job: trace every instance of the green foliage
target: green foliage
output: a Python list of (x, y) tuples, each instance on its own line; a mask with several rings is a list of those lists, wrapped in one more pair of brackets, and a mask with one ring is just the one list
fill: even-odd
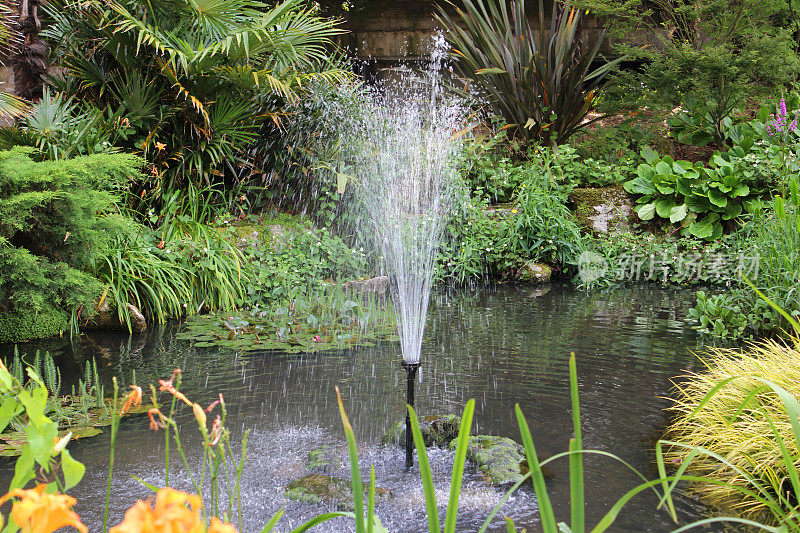
[(68, 311), (95, 301), (103, 290), (100, 281), (83, 271), (106, 249), (114, 234), (126, 226), (124, 219), (116, 214), (117, 196), (113, 193), (138, 175), (139, 159), (128, 155), (96, 155), (60, 161), (34, 162), (29, 156), (30, 150), (16, 149), (0, 153), (0, 313), (36, 315), (43, 312), (55, 317), (53, 309)]
[(681, 224), (682, 234), (708, 240), (716, 240), (723, 235), (723, 222), (735, 219), (744, 212), (756, 209), (758, 192), (754, 185), (754, 172), (744, 157), (745, 152), (737, 146), (729, 152), (715, 153), (707, 167), (700, 163), (693, 164), (687, 161), (675, 161), (669, 156), (660, 158), (651, 150), (642, 152), (647, 162), (639, 165), (636, 172), (637, 177), (623, 185), (628, 192), (638, 196), (635, 210), (640, 220), (649, 221), (658, 218), (668, 220), (670, 224)]
[[(326, 228), (315, 228), (309, 219), (282, 218), (257, 220), (257, 224), (244, 226), (251, 233), (240, 237), (244, 256), (252, 266), (253, 272), (248, 281), (247, 301), (249, 305), (265, 309), (277, 303), (287, 304), (292, 300), (309, 292), (313, 293), (323, 284), (325, 279), (354, 279), (367, 274), (367, 256), (363, 248), (352, 248)], [(241, 230), (235, 229), (237, 235), (241, 235)]]
[(241, 351), (279, 350), (283, 354), (297, 354), (359, 346), (370, 345), (378, 338), (397, 340), (397, 327), (393, 308), (386, 297), (362, 296), (356, 295), (335, 285), (316, 288), (307, 288), (307, 292), (283, 304), (274, 303), (270, 308), (255, 307), (248, 311), (233, 314), (197, 316), (186, 323), (186, 331), (179, 334), (177, 338), (189, 340), (197, 347), (220, 346)]
[(84, 466), (72, 458), (66, 447), (73, 434), (59, 434), (57, 422), (48, 417), (52, 405), (47, 386), (33, 368), (26, 368), (27, 383), (23, 384), (20, 371), (13, 375), (4, 364), (0, 361), (0, 434), (10, 429), (22, 432), (20, 440), (20, 454), (15, 466), (15, 474), (10, 484), (9, 490), (24, 487), (39, 475), (39, 479), (45, 479), (50, 491), (67, 491), (74, 487), (82, 478), (85, 470)]
[(105, 251), (97, 256), (92, 263), (92, 273), (107, 287), (108, 295), (115, 303), (120, 319), (130, 327), (130, 318), (127, 304), (133, 304), (152, 320), (163, 322), (168, 318), (178, 318), (203, 312), (230, 311), (243, 303), (246, 292), (246, 282), (250, 277), (251, 270), (238, 249), (229, 243), (225, 235), (214, 227), (181, 216), (163, 223), (155, 232), (140, 226), (138, 230), (118, 235)]
[[(758, 290), (792, 317), (800, 317), (800, 298), (797, 282), (800, 276), (800, 197), (796, 180), (791, 180), (788, 198), (776, 197), (772, 208), (759, 211), (750, 223), (745, 225), (740, 232), (742, 242), (759, 260), (757, 273), (751, 276)], [(782, 330), (788, 328), (787, 320), (775, 309), (763, 299), (759, 297), (748, 287), (737, 284), (728, 293), (712, 296), (698, 293), (698, 303), (690, 315), (698, 321), (698, 329), (703, 332), (719, 336), (738, 337), (755, 334), (780, 334)]]
[(62, 310), (55, 309), (45, 304), (40, 310), (34, 312), (26, 311), (0, 312), (0, 343), (12, 343), (21, 342), (33, 339), (40, 339), (59, 335), (62, 332), (67, 331), (69, 324), (69, 314)]
[(189, 182), (197, 186), (238, 180), (240, 169), (252, 167), (256, 154), (245, 150), (256, 139), (261, 125), (279, 119), (284, 104), (301, 98), (305, 84), (318, 77), (333, 80), (348, 76), (343, 70), (317, 71), (316, 64), (325, 59), (330, 37), (340, 33), (332, 21), (318, 17), (299, 0), (287, 0), (276, 5), (250, 0), (217, 0), (207, 3), (174, 1), (154, 3), (142, 0), (96, 0), (80, 3), (59, 0), (47, 7), (54, 22), (45, 32), (56, 46), (54, 53), (66, 72), (66, 78), (52, 80), (59, 90), (82, 101), (107, 117), (105, 121), (120, 128), (117, 144), (124, 149), (141, 153), (148, 163), (147, 180), (134, 190), (135, 198), (157, 207), (164, 193), (183, 189)]
[(619, 58), (592, 70), (605, 35), (603, 31), (591, 47), (582, 47), (577, 35), (582, 14), (580, 10), (555, 4), (550, 29), (545, 25), (543, 1), (539, 0), (539, 18), (537, 27), (531, 25), (526, 15), (524, 0), (509, 4), (496, 0), (463, 0), (463, 9), (451, 2), (458, 12), (454, 19), (444, 8), (439, 7), (437, 18), (448, 31), (454, 50), (453, 55), (465, 77), (488, 98), (493, 112), (502, 117), (517, 137), (525, 141), (546, 145), (564, 143), (574, 133), (586, 124), (583, 119), (594, 108), (596, 92), (605, 75), (624, 58)]
[(99, 153), (110, 153), (116, 151), (113, 146), (124, 132), (119, 121), (114, 121), (112, 117), (107, 117), (99, 110), (89, 104), (79, 103), (72, 97), (65, 97), (63, 93), (54, 94), (49, 87), (44, 87), (42, 99), (35, 103), (31, 104), (22, 121), (17, 125), (0, 128), (0, 148), (9, 149), (15, 146), (28, 146), (36, 148), (40, 157), (46, 159), (67, 159), (81, 155), (89, 155)]

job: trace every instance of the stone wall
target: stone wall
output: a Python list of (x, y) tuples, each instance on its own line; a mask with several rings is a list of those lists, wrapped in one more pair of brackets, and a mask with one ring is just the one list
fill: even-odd
[[(350, 32), (339, 40), (358, 57), (364, 59), (370, 59), (380, 62), (388, 62), (400, 60), (417, 60), (427, 55), (432, 37), (440, 28), (434, 19), (435, 7), (435, 0), (371, 0), (364, 9), (351, 15), (345, 26)], [(584, 23), (583, 34), (587, 42), (595, 43), (602, 33), (602, 28), (595, 19), (587, 18)], [(538, 18), (538, 2), (529, 0), (525, 8), (531, 18)], [(545, 4), (545, 16), (549, 21), (552, 8), (552, 0), (547, 0)], [(610, 51), (609, 42), (605, 42), (601, 50), (607, 55)]]

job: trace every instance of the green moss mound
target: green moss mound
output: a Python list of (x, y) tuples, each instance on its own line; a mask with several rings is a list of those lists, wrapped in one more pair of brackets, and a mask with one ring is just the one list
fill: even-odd
[(66, 330), (69, 322), (69, 316), (66, 312), (48, 307), (37, 313), (0, 313), (0, 343), (13, 343), (55, 336)]

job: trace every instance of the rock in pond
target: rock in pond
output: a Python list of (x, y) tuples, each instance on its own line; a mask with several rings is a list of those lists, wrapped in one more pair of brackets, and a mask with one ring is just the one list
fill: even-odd
[[(469, 437), (467, 449), (467, 459), (475, 464), (488, 482), (494, 485), (505, 485), (515, 483), (521, 480), (528, 471), (527, 463), (523, 447), (511, 439), (504, 437), (484, 435), (478, 435)], [(450, 444), (451, 449), (456, 449), (457, 441), (453, 440)]]
[[(322, 474), (311, 474), (290, 482), (285, 491), (287, 497), (293, 500), (309, 503), (334, 502), (340, 510), (353, 510), (354, 506), (351, 481)], [(388, 489), (376, 487), (375, 492), (375, 499), (376, 503), (383, 501), (391, 497), (392, 493)], [(367, 493), (369, 484), (364, 482), (364, 492)]]
[[(461, 418), (455, 415), (450, 414), (446, 415), (432, 415), (419, 417), (420, 429), (426, 447), (447, 447), (451, 441), (457, 437), (461, 422)], [(405, 419), (403, 418), (395, 422), (387, 431), (382, 438), (382, 443), (386, 445), (405, 445)]]
[(531, 261), (526, 261), (519, 271), (518, 277), (519, 281), (538, 284), (545, 284), (550, 281), (552, 274), (552, 268), (548, 265)]
[[(84, 326), (84, 329), (107, 329), (114, 330), (127, 329), (128, 327), (126, 323), (120, 320), (117, 309), (106, 299), (102, 301), (96, 309), (95, 314), (88, 319)], [(126, 306), (130, 320), (131, 331), (135, 333), (140, 333), (145, 331), (147, 327), (147, 322), (144, 316), (138, 308), (129, 302)]]

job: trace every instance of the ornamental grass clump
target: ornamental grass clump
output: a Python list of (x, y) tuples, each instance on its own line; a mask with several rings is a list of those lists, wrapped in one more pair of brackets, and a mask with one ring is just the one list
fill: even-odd
[(664, 455), (667, 462), (672, 464), (689, 463), (687, 473), (691, 478), (693, 491), (725, 512), (734, 512), (745, 518), (768, 524), (786, 526), (788, 531), (800, 531), (800, 518), (797, 507), (800, 488), (797, 471), (800, 466), (800, 424), (798, 420), (800, 405), (796, 398), (800, 392), (800, 339), (796, 335), (787, 342), (769, 340), (749, 344), (743, 349), (711, 349), (705, 371), (688, 375), (688, 381), (677, 386), (677, 398), (672, 409), (676, 417), (669, 429)]

